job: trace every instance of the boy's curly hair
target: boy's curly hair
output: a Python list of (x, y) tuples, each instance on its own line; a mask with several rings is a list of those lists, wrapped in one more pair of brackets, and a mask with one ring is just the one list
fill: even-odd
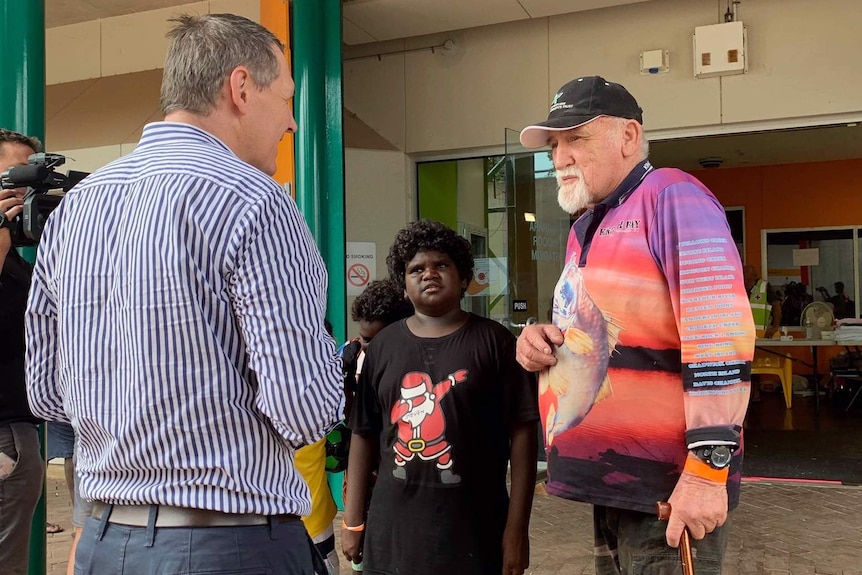
[[(465, 280), (469, 284), (473, 277), (474, 262), (470, 242), (443, 224), (433, 220), (423, 219), (411, 223), (397, 233), (386, 260), (390, 276), (403, 291), (406, 287), (405, 280), (406, 267), (419, 251), (435, 251), (447, 254), (454, 262), (461, 280)], [(462, 297), (466, 287), (462, 292)]]
[(412, 304), (404, 295), (404, 291), (397, 286), (395, 282), (388, 278), (383, 280), (373, 281), (366, 288), (354, 301), (352, 307), (352, 318), (354, 322), (365, 321), (370, 322), (381, 321), (385, 326), (412, 315), (414, 311)]

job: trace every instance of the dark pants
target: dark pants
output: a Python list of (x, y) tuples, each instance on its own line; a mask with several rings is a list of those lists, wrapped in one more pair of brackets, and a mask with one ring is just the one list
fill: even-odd
[[(656, 515), (594, 505), (595, 555), (595, 575), (681, 575), (681, 567), (678, 549), (668, 547), (665, 537), (667, 522), (657, 520)], [(694, 558), (694, 570), (697, 575), (720, 575), (722, 562), (731, 520), (729, 516), (727, 522), (699, 541), (692, 539), (692, 551)]]
[(133, 527), (119, 524), (107, 523), (100, 539), (100, 521), (92, 517), (87, 520), (76, 553), (74, 571), (75, 575), (307, 575), (313, 574), (311, 544), (303, 524), (298, 519), (281, 523), (273, 522), (269, 525), (234, 527), (178, 528), (154, 528), (152, 546), (148, 546), (150, 537), (147, 527)]
[[(26, 575), (28, 568), (30, 532), (35, 507), (42, 492), (45, 468), (41, 455), (38, 427), (29, 423), (0, 424), (0, 571), (5, 575)], [(44, 530), (44, 524), (39, 528)]]

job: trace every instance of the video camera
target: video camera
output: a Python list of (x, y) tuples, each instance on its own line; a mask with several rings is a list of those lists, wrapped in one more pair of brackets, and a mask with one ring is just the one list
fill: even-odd
[(64, 164), (66, 160), (64, 155), (44, 152), (29, 156), (27, 165), (10, 167), (0, 175), (0, 188), (5, 189), (28, 188), (24, 201), (23, 213), (14, 219), (10, 228), (13, 246), (28, 246), (37, 244), (49, 215), (62, 199), (62, 195), (47, 194), (51, 190), (61, 189), (65, 193), (89, 174), (71, 171), (66, 175), (56, 172), (55, 168)]

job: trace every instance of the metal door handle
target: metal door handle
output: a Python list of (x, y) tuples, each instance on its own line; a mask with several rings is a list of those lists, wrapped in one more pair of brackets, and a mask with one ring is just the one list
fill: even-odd
[(539, 322), (536, 317), (529, 317), (525, 322), (521, 323), (513, 322), (508, 318), (505, 318), (500, 322), (504, 325), (514, 328), (523, 329), (529, 325), (533, 325)]

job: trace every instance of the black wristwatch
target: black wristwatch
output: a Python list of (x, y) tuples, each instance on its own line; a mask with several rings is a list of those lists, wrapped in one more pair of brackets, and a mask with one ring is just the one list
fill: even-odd
[(703, 446), (690, 450), (693, 455), (713, 468), (718, 470), (725, 469), (731, 462), (733, 453), (731, 447), (724, 445), (716, 446)]
[(11, 230), (12, 224), (12, 220), (8, 219), (3, 211), (0, 211), (0, 229), (5, 228), (10, 228)]

